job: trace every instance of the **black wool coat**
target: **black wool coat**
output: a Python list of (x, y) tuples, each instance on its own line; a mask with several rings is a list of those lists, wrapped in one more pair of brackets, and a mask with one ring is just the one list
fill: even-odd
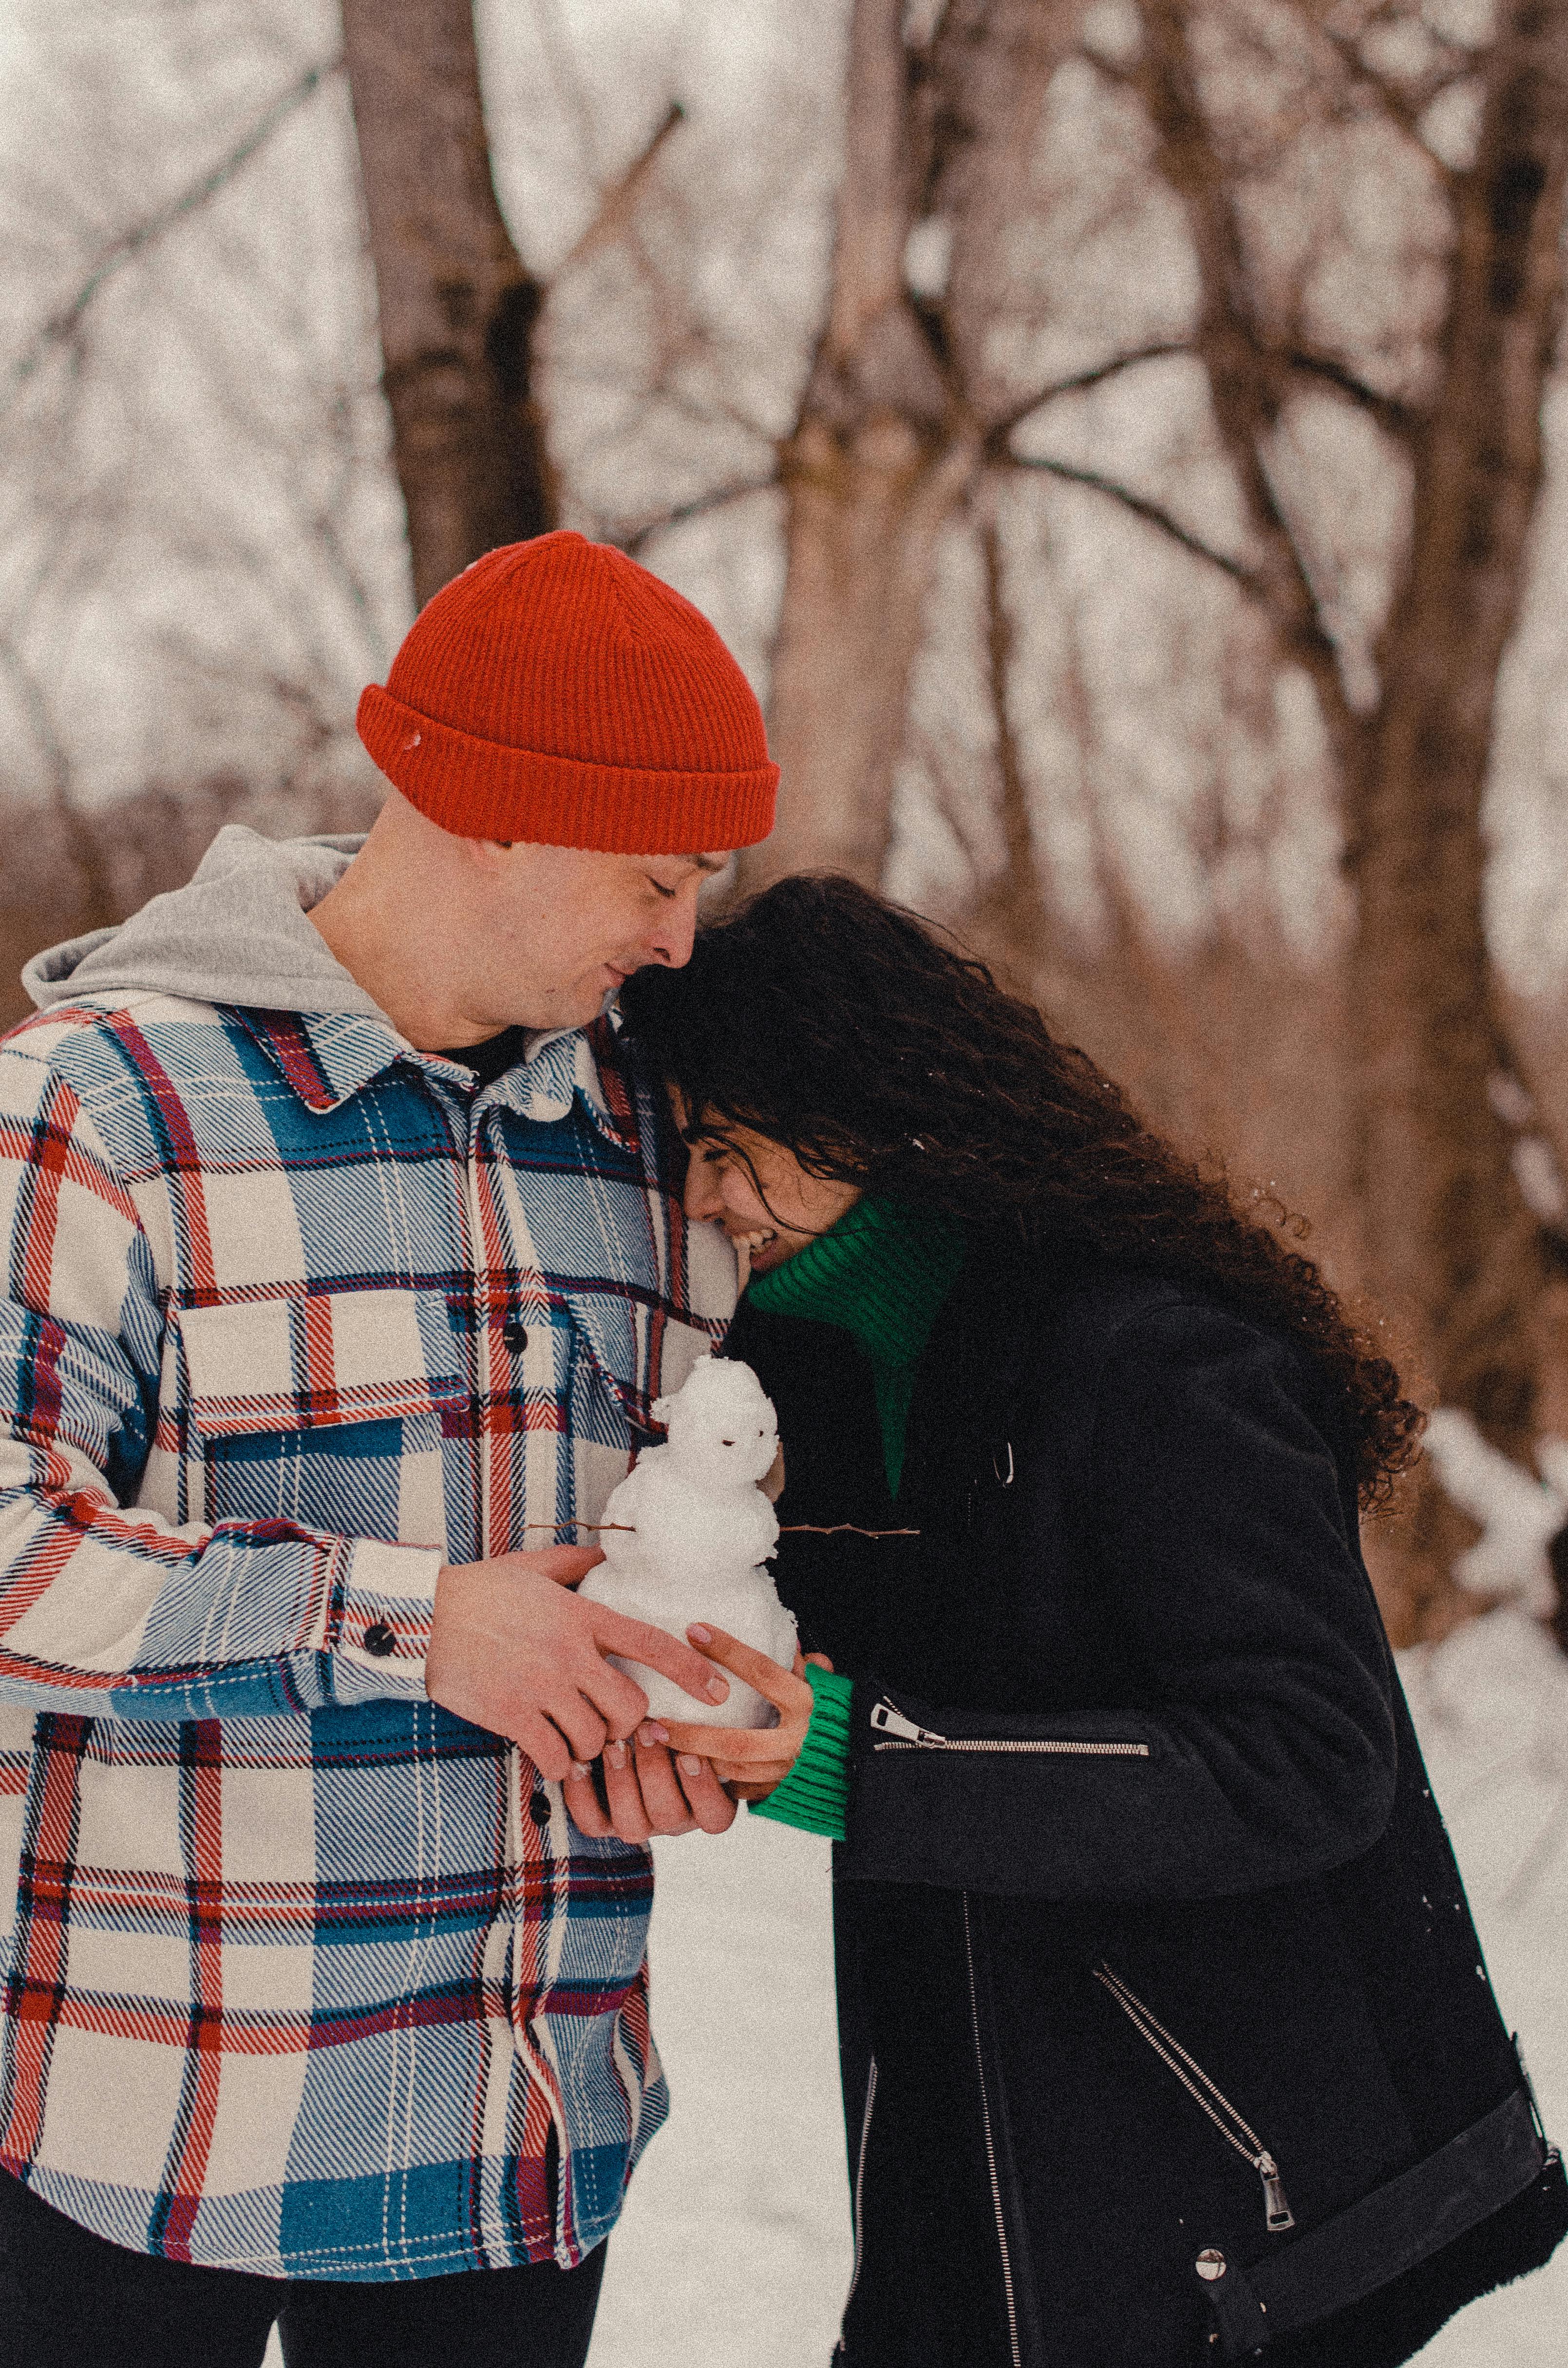
[(1427, 1782), (1359, 1551), (1355, 1471), (1318, 1374), (1296, 1347), (1185, 1288), (1111, 1267), (1025, 1281), (975, 1254), (944, 1308), (918, 1368), (900, 1497), (889, 1500), (869, 1364), (837, 1328), (740, 1309), (723, 1352), (752, 1363), (778, 1409), (786, 1467), (781, 1521), (918, 1529), (916, 1539), (786, 1536), (777, 1568), (805, 1642), (855, 1679), (848, 1839), (835, 1852), (835, 1941), (858, 2260), (840, 2353), (850, 2368), (1177, 2368), (1259, 2357), (1267, 2368), (1394, 2368), (1468, 2299), (1544, 2261), (1568, 2226), (1568, 2192), (1494, 2003), (1455, 1861)]

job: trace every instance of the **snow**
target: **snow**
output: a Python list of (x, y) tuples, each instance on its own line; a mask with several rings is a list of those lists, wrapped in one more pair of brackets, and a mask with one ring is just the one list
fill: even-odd
[[(611, 2249), (589, 2368), (827, 2368), (851, 2261), (846, 2169), (836, 2078), (826, 1843), (744, 1816), (720, 1840), (695, 1837), (660, 1843), (653, 1947), (654, 2025), (675, 2096), (671, 2119), (645, 2156)], [(1568, 2003), (1562, 1975), (1568, 1888), (1568, 1664), (1527, 1614), (1509, 1606), (1475, 1620), (1438, 1646), (1405, 1654), (1402, 1666), (1437, 1793), (1448, 1816), (1505, 2016), (1520, 2032), (1549, 2131), (1560, 2144), (1568, 2134)], [(1421, 2354), (1422, 2368), (1561, 2368), (1568, 2354), (1568, 2246), (1544, 2271), (1467, 2308)]]
[[(1420, 1647), (1402, 1656), (1402, 1670), (1437, 1795), (1446, 1814), (1504, 2016), (1519, 2034), (1549, 2135), (1559, 2146), (1568, 2142), (1568, 1987), (1563, 1983), (1568, 1919), (1568, 1665), (1545, 1632), (1522, 1611), (1509, 1605), (1462, 1627), (1437, 1647)], [(1423, 2368), (1561, 2368), (1568, 2354), (1568, 2248), (1566, 2244), (1546, 2269), (1461, 2312), (1420, 2355)]]
[(1483, 1537), (1452, 1563), (1452, 1576), (1463, 1588), (1481, 1596), (1518, 1601), (1526, 1611), (1546, 1619), (1555, 1611), (1557, 1597), (1549, 1554), (1550, 1543), (1568, 1520), (1568, 1441), (1547, 1435), (1535, 1441), (1535, 1460), (1543, 1477), (1539, 1479), (1486, 1441), (1469, 1413), (1456, 1407), (1437, 1406), (1428, 1418), (1425, 1447), (1446, 1495), (1482, 1526)]

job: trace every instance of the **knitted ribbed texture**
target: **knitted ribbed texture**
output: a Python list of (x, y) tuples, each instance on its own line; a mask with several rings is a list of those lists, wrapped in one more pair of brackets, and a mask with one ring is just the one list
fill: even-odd
[(836, 1839), (844, 1839), (846, 1830), (852, 1680), (808, 1663), (804, 1672), (813, 1694), (812, 1714), (801, 1749), (788, 1777), (763, 1801), (751, 1804), (751, 1814)]
[(849, 1331), (871, 1363), (890, 1490), (898, 1493), (915, 1364), (966, 1256), (966, 1239), (960, 1228), (941, 1217), (891, 1201), (867, 1197), (855, 1203), (837, 1224), (779, 1266), (751, 1281), (749, 1301), (763, 1311), (832, 1324)]
[(361, 739), (381, 773), (433, 822), (458, 835), (645, 854), (722, 851), (760, 842), (771, 831), (778, 771), (768, 757), (762, 714), (745, 677), (706, 617), (669, 586), (620, 552), (566, 530), (493, 550), (442, 588), (423, 609), (394, 658), (386, 687), (366, 688), (356, 718)]

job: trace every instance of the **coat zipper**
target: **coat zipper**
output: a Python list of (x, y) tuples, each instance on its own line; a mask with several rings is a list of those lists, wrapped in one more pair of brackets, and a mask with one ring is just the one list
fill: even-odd
[(1105, 1987), (1151, 2048), (1158, 2055), (1226, 2140), (1254, 2169), (1261, 2180), (1267, 2232), (1280, 2234), (1295, 2226), (1275, 2157), (1216, 2085), (1135, 1994), (1102, 1960), (1093, 1970), (1094, 1977)]
[(983, 2060), (969, 1899), (966, 1892), (961, 1896), (971, 2016), (981, 2108), (983, 2140), (998, 2243), (1012, 2368), (1023, 2368), (1010, 2250), (1006, 2231), (1000, 2179)]
[(1062, 1739), (953, 1738), (925, 1729), (910, 1720), (884, 1697), (873, 1707), (870, 1724), (880, 1734), (898, 1739), (875, 1743), (873, 1749), (929, 1749), (969, 1753), (1131, 1758), (1149, 1759), (1152, 1748), (1146, 1743), (1134, 1741)]
[[(863, 2195), (869, 2139), (878, 2083), (878, 2067), (874, 2055), (870, 2059), (855, 2178), (853, 2212), (854, 2232), (852, 2275), (845, 2298), (844, 2312), (846, 2316), (857, 2292), (862, 2271), (864, 2249)], [(842, 2331), (833, 2356), (836, 2361), (848, 2358)]]

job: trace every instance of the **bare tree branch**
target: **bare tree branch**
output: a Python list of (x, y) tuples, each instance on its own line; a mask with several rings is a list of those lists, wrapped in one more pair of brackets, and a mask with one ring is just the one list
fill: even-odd
[(9, 388), (13, 395), (35, 374), (51, 350), (73, 340), (85, 315), (109, 279), (176, 224), (195, 212), (225, 187), (342, 63), (340, 54), (313, 64), (275, 98), (227, 154), (168, 202), (115, 238), (101, 253), (77, 291), (43, 324), (11, 369)]
[(1090, 389), (1129, 370), (1148, 362), (1194, 351), (1188, 340), (1159, 342), (1125, 353), (1051, 382), (1031, 393), (992, 425), (986, 438), (992, 457), (1002, 458), (1008, 436), (1036, 411), (1062, 396)]
[(1282, 357), (1293, 370), (1324, 380), (1376, 419), (1379, 425), (1396, 438), (1408, 440), (1417, 430), (1421, 416), (1415, 406), (1369, 385), (1337, 359), (1297, 347), (1286, 349)]
[(1252, 597), (1266, 600), (1267, 593), (1263, 579), (1241, 561), (1215, 548), (1181, 523), (1160, 504), (1097, 471), (1083, 468), (1053, 458), (1006, 453), (994, 465), (1041, 472), (1098, 492), (1166, 535), (1190, 554), (1221, 570)]
[(614, 537), (620, 549), (636, 557), (654, 535), (756, 493), (769, 490), (779, 483), (777, 471), (765, 476), (733, 482), (715, 488), (642, 522)]
[(648, 142), (619, 179), (605, 191), (593, 220), (554, 270), (552, 277), (556, 280), (570, 268), (619, 235), (629, 222), (653, 168), (666, 142), (685, 120), (685, 111), (679, 102), (673, 99), (665, 115)]
[(1199, 88), (1185, 0), (1139, 0), (1145, 40), (1133, 74), (1156, 135), (1155, 164), (1187, 213), (1201, 291), (1200, 313), (1193, 342), (1206, 367), (1215, 422), (1263, 557), (1254, 580), (1272, 617), (1282, 650), (1302, 666), (1312, 683), (1343, 778), (1351, 779), (1363, 755), (1363, 728), (1346, 696), (1334, 642), (1322, 616), (1314, 583), (1264, 457), (1283, 407), (1288, 376), (1273, 359), (1253, 302), (1233, 188), (1223, 166)]

